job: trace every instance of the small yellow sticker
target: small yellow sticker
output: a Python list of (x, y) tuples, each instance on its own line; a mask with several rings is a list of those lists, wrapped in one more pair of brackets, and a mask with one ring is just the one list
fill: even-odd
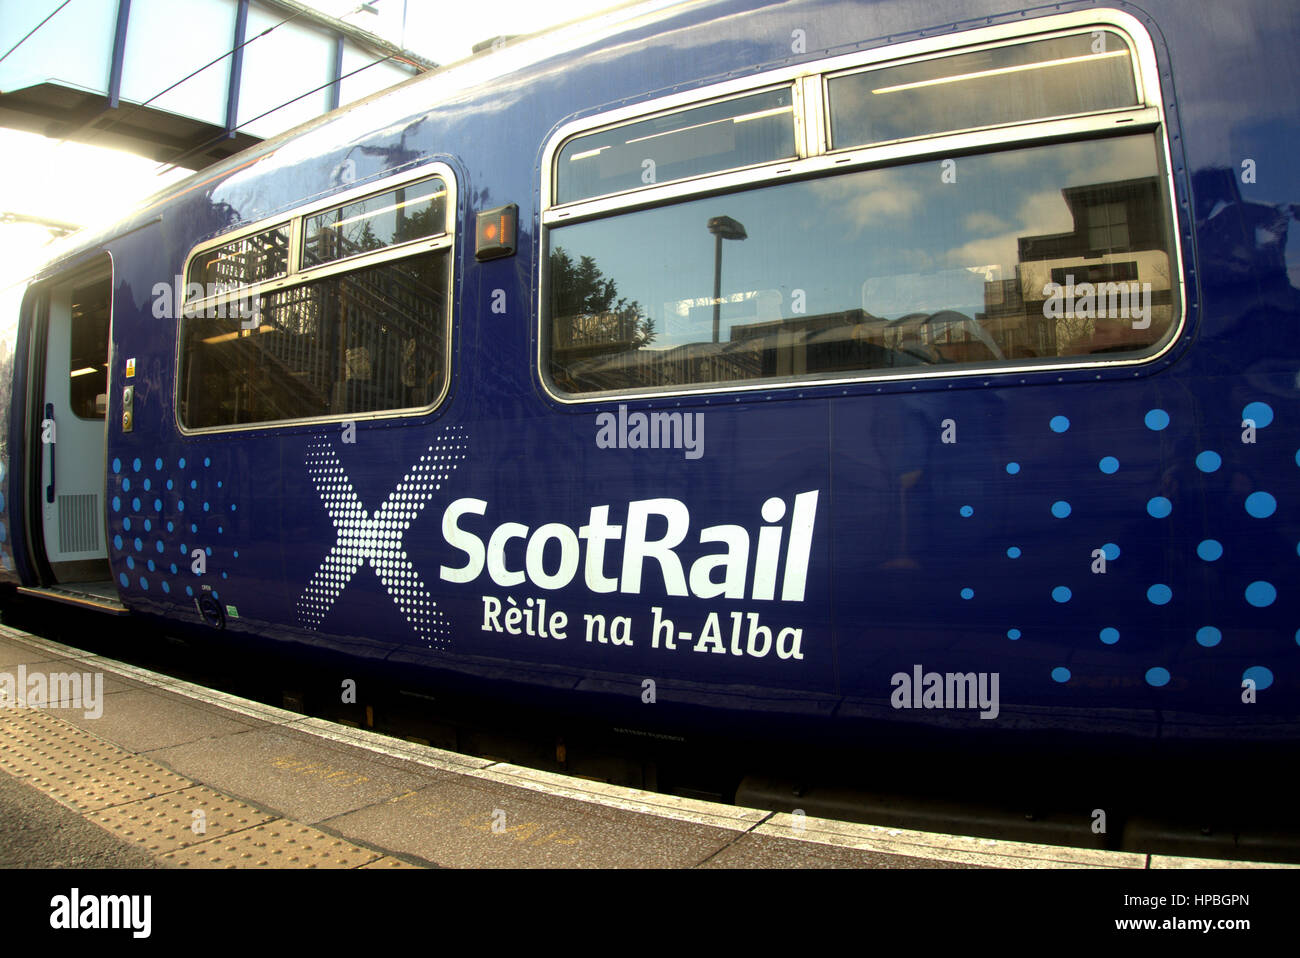
[(132, 378), (135, 376), (136, 362), (135, 358), (133, 357), (127, 359), (125, 373), (126, 378)]

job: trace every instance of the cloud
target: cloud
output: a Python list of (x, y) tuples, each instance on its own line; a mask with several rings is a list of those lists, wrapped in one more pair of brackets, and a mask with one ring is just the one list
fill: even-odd
[(858, 236), (870, 227), (885, 225), (910, 215), (920, 206), (924, 199), (923, 192), (916, 188), (897, 185), (865, 186), (857, 176), (831, 178), (814, 182), (813, 188), (818, 200), (823, 204), (820, 208), (831, 212), (849, 223), (854, 228), (853, 237)]
[(971, 233), (995, 234), (1007, 231), (1012, 226), (1001, 217), (986, 210), (977, 210), (967, 215), (962, 222), (963, 228)]

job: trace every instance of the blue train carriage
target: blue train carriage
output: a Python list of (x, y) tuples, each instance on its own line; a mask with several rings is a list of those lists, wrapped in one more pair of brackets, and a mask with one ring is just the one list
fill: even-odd
[(13, 366), (5, 454), (3, 573), (29, 591), (157, 618), (174, 627), (345, 653), (457, 685), (611, 715), (630, 727), (768, 728), (848, 737), (879, 728), (1206, 740), (1296, 740), (1300, 438), (1297, 422), (1297, 251), (1285, 243), (1300, 194), (1297, 142), (1296, 14), (1247, 1), (1188, 15), (1174, 6), (980, 4), (978, 19), (940, 25), (922, 5), (720, 2), (634, 9), (515, 44), (371, 98), (198, 174), (35, 277), (5, 352)]

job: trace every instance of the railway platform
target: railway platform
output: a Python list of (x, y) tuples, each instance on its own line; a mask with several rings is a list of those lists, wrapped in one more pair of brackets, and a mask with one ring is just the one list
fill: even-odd
[(863, 868), (1166, 869), (1233, 865), (1221, 861), (1061, 847), (863, 825), (722, 804), (631, 789), (441, 750), (258, 703), (0, 626), (0, 820), (0, 867), (255, 868)]

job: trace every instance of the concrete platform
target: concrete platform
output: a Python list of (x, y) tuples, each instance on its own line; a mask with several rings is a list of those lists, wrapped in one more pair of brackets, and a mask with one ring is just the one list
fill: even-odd
[[(1097, 868), (1282, 867), (1067, 848), (862, 825), (680, 798), (598, 783), (431, 748), (248, 701), (0, 626), (0, 683), (47, 683), (51, 698), (0, 709), (0, 859), (7, 866), (358, 868), (452, 867), (735, 868)], [(87, 689), (103, 688), (98, 701), (66, 676), (91, 675)]]

